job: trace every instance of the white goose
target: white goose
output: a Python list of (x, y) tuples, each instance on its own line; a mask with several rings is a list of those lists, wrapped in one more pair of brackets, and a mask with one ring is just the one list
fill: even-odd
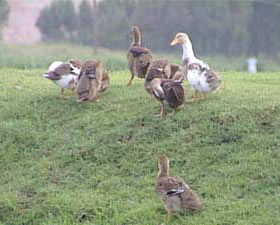
[(190, 42), (189, 36), (185, 33), (177, 33), (170, 45), (174, 46), (181, 43), (183, 50), (183, 55), (182, 59), (184, 64), (185, 76), (188, 80), (190, 84), (195, 91), (194, 99), (200, 99), (199, 94), (203, 94), (205, 98), (207, 93), (213, 92), (218, 89), (221, 85), (222, 81), (220, 77), (211, 70), (208, 64), (199, 59), (195, 57), (191, 41)]

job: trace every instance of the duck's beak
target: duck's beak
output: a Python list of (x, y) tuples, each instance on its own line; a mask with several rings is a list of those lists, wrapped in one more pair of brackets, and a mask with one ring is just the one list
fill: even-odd
[(44, 76), (42, 77), (49, 79), (50, 79), (50, 77), (48, 73), (46, 73), (42, 75)]
[(59, 80), (60, 78), (53, 75), (53, 73), (46, 73), (42, 75), (44, 76), (43, 77), (48, 79), (51, 80), (56, 81), (54, 80)]
[(177, 38), (174, 38), (172, 42), (169, 44), (172, 46), (174, 46), (178, 44), (179, 42)]

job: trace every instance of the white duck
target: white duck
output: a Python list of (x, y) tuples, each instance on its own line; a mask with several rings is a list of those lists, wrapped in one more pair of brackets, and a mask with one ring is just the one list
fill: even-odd
[(70, 61), (69, 63), (65, 63), (60, 61), (54, 61), (49, 67), (47, 72), (43, 76), (46, 78), (51, 80), (57, 85), (61, 88), (61, 97), (64, 97), (64, 89), (69, 89), (73, 91), (75, 90), (77, 84), (77, 80), (80, 73), (81, 65), (78, 61)]
[(195, 90), (195, 94), (194, 99), (200, 99), (199, 94), (203, 94), (205, 98), (207, 93), (213, 92), (218, 89), (221, 85), (222, 81), (220, 77), (211, 70), (208, 64), (197, 58), (194, 54), (193, 47), (188, 35), (185, 33), (177, 33), (170, 45), (174, 46), (181, 43), (183, 50), (183, 55), (182, 59), (184, 64), (185, 75), (193, 89)]

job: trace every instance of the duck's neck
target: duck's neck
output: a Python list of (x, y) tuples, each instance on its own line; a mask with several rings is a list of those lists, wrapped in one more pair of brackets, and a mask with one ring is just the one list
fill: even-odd
[(167, 164), (162, 164), (159, 166), (160, 168), (158, 175), (158, 178), (169, 176), (169, 165)]
[(182, 44), (183, 52), (183, 56), (182, 58), (183, 62), (186, 61), (192, 61), (190, 60), (195, 59), (194, 51), (193, 50), (192, 44), (189, 40), (188, 42), (186, 42)]

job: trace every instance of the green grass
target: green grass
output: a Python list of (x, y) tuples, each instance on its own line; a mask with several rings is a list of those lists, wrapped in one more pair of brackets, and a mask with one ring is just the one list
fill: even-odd
[[(177, 214), (169, 224), (178, 225), (277, 225), (280, 220), (280, 105), (279, 75), (275, 73), (264, 73), (254, 76), (243, 73), (228, 72), (222, 74), (226, 84), (221, 90), (200, 103), (190, 103), (173, 116), (162, 118), (153, 116), (159, 111), (159, 104), (144, 91), (143, 80), (136, 79), (131, 87), (124, 86), (130, 77), (127, 71), (111, 72), (111, 87), (102, 95), (100, 103), (77, 104), (74, 97), (63, 100), (59, 98), (59, 89), (51, 82), (41, 77), (45, 69), (0, 69), (0, 224), (11, 225), (78, 225), (82, 224), (107, 225), (158, 225), (163, 222), (166, 214), (160, 201), (154, 190), (155, 179), (158, 171), (157, 160), (160, 153), (167, 153), (171, 162), (171, 173), (183, 177), (204, 201), (204, 208), (201, 213), (186, 215)], [(185, 83), (187, 100), (193, 93)]]

